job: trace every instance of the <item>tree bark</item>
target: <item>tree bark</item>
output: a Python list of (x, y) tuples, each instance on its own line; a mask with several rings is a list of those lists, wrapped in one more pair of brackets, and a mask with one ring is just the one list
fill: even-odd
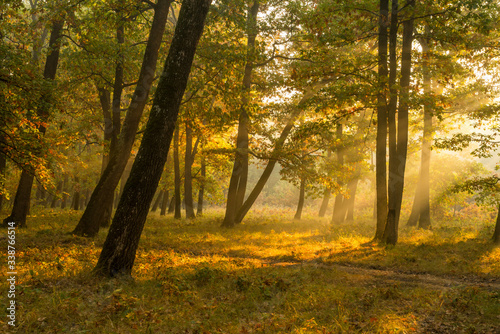
[(296, 212), (294, 218), (296, 220), (300, 220), (303, 208), (305, 197), (305, 178), (303, 177), (301, 177), (300, 187), (299, 194), (299, 199)]
[[(390, 161), (389, 164), (390, 171), (389, 178), (389, 206), (387, 222), (383, 238), (384, 243), (395, 245), (398, 239), (398, 230), (404, 185), (404, 181), (408, 143), (408, 121), (409, 99), (409, 92), (411, 73), (411, 50), (413, 38), (413, 12), (409, 18), (403, 22), (403, 32), (402, 53), (400, 86), (401, 88), (398, 112), (397, 133), (397, 147), (394, 158), (389, 157)], [(407, 2), (411, 6), (409, 10), (413, 10), (414, 1), (411, 0)], [(393, 168), (391, 168), (391, 159), (393, 162)]]
[(174, 131), (180, 105), (187, 83), (197, 44), (203, 30), (205, 18), (212, 0), (184, 0), (181, 7), (177, 24), (174, 35), (161, 77), (154, 97), (152, 109), (138, 153), (108, 234), (95, 269), (96, 273), (106, 276), (130, 275), (139, 241), (149, 209), (150, 205), (163, 171)]
[(257, 16), (259, 8), (259, 1), (256, 0), (248, 10), (248, 15), (247, 20), (248, 24), (247, 31), (247, 56), (243, 80), (243, 88), (241, 106), (242, 109), (239, 117), (238, 130), (235, 159), (228, 189), (226, 208), (225, 215), (222, 226), (227, 227), (232, 227), (238, 222), (235, 218), (238, 211), (243, 204), (246, 191), (248, 172), (248, 147), (249, 143), (248, 126), (249, 120), (247, 110), (249, 101), (247, 96), (250, 92), (253, 67), (253, 59), (255, 56), (255, 42), (257, 34)]
[(384, 229), (387, 217), (387, 168), (386, 161), (387, 139), (387, 106), (388, 76), (387, 57), (388, 51), (387, 47), (388, 41), (389, 0), (380, 0), (380, 7), (379, 29), (378, 50), (378, 82), (377, 107), (377, 124), (376, 147), (376, 204), (375, 208), (376, 220), (376, 230), (374, 239), (378, 241), (382, 239)]
[(179, 130), (177, 126), (174, 135), (174, 219), (181, 219), (181, 180), (180, 176), (179, 145)]
[(158, 53), (167, 19), (169, 7), (171, 0), (159, 0), (155, 6), (155, 11), (149, 36), (138, 81), (124, 120), (122, 128), (116, 142), (116, 149), (113, 149), (113, 153), (110, 157), (108, 164), (92, 194), (87, 207), (82, 216), (78, 224), (72, 233), (78, 235), (91, 237), (96, 235), (99, 230), (99, 224), (109, 204), (107, 200), (113, 196), (115, 189), (126, 166), (134, 143), (137, 130), (144, 108), (148, 99), (149, 92), (155, 75)]
[[(26, 227), (26, 218), (29, 213), (31, 192), (35, 172), (33, 168), (28, 168), (22, 170), (11, 213), (3, 222), (5, 226), (9, 222), (15, 222), (18, 227)], [(55, 80), (59, 60), (60, 46), (60, 40), (62, 36), (62, 32), (64, 20), (60, 19), (53, 22), (49, 42), (49, 52), (46, 59), (43, 77), (48, 81)], [(49, 91), (42, 94), (40, 103), (36, 111), (39, 118), (44, 122), (48, 120), (49, 116), (51, 101), (51, 95)], [(45, 125), (39, 124), (36, 128), (42, 136), (47, 131)]]

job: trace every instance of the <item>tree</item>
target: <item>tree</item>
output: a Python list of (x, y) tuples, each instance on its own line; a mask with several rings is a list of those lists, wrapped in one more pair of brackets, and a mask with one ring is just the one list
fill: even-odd
[(378, 82), (377, 105), (377, 126), (376, 149), (376, 227), (375, 240), (381, 240), (382, 238), (387, 216), (387, 171), (386, 162), (387, 140), (387, 105), (388, 99), (387, 95), (388, 89), (388, 69), (387, 65), (388, 51), (388, 35), (389, 13), (389, 0), (380, 0), (378, 50)]
[(148, 99), (149, 92), (154, 78), (158, 56), (160, 46), (167, 19), (169, 7), (171, 0), (159, 0), (155, 6), (155, 11), (146, 48), (144, 53), (144, 57), (136, 87), (128, 108), (120, 133), (115, 142), (116, 147), (113, 151), (114, 154), (110, 156), (108, 163), (97, 184), (92, 194), (87, 207), (72, 233), (78, 235), (91, 237), (97, 234), (103, 218), (109, 206), (108, 199), (112, 197), (116, 187), (120, 180), (122, 173), (126, 166), (135, 140), (136, 134), (143, 111)]
[(206, 16), (210, 6), (211, 0), (184, 0), (181, 7), (175, 32), (160, 80), (154, 97), (152, 109), (140, 147), (128, 180), (95, 269), (96, 273), (106, 276), (115, 276), (121, 274), (130, 275), (134, 261), (139, 240), (155, 191), (164, 168), (174, 131), (180, 105), (187, 83), (198, 41), (202, 33)]
[(246, 189), (248, 173), (248, 149), (249, 141), (248, 128), (249, 118), (248, 113), (249, 95), (252, 82), (252, 72), (254, 67), (255, 47), (255, 42), (257, 35), (257, 16), (259, 9), (259, 1), (255, 0), (252, 5), (248, 10), (247, 21), (247, 57), (244, 71), (243, 84), (243, 88), (241, 104), (241, 112), (239, 118), (237, 139), (236, 142), (236, 150), (233, 171), (230, 180), (228, 191), (226, 209), (224, 220), (221, 226), (230, 227), (234, 226), (236, 214), (241, 207), (244, 200)]
[[(418, 222), (419, 228), (427, 229), (431, 229), (430, 206), (430, 164), (432, 133), (433, 132), (432, 125), (433, 113), (431, 108), (431, 104), (427, 101), (424, 105), (424, 124), (422, 142), (421, 158), (420, 175), (416, 190), (411, 213), (407, 223), (408, 226), (416, 226)], [(424, 95), (430, 96), (432, 89), (431, 82), (431, 78), (429, 66), (429, 60), (431, 55), (428, 41), (429, 27), (426, 25), (426, 35), (418, 39), (422, 49), (422, 54), (423, 60), (422, 64), (423, 86)]]
[[(400, 90), (398, 96), (393, 92), (391, 92), (389, 110), (389, 176), (388, 185), (389, 195), (387, 221), (382, 239), (383, 242), (389, 244), (396, 244), (398, 237), (398, 230), (400, 213), (404, 186), (404, 181), (408, 143), (408, 124), (409, 94), (411, 70), (411, 60), (413, 36), (413, 12), (403, 23), (403, 35), (401, 67)], [(399, 97), (397, 129), (397, 136), (394, 116), (395, 106), (391, 108), (391, 104), (395, 104)], [(395, 56), (395, 42), (390, 41), (391, 47), (391, 58)], [(393, 1), (393, 16), (398, 12), (397, 1)], [(390, 78), (396, 67), (391, 65), (396, 61), (391, 59), (390, 74)], [(407, 4), (412, 12), (414, 1), (410, 0)], [(390, 91), (393, 86), (391, 86), (391, 78), (389, 79)], [(391, 36), (393, 33), (393, 26), (391, 23)]]
[[(50, 89), (50, 82), (55, 80), (57, 68), (59, 60), (60, 45), (64, 21), (64, 17), (56, 16), (53, 20), (49, 42), (49, 52), (46, 59), (43, 76), (47, 83), (46, 91), (42, 93), (41, 99), (36, 109), (36, 113), (40, 120), (36, 130), (42, 135), (46, 134), (46, 128), (45, 122), (47, 122), (49, 116), (52, 96)], [(18, 227), (26, 227), (26, 217), (28, 213), (30, 204), (31, 191), (34, 178), (34, 169), (29, 167), (22, 170), (21, 176), (14, 200), (14, 204), (10, 215), (4, 219), (4, 225), (10, 222), (15, 222)]]

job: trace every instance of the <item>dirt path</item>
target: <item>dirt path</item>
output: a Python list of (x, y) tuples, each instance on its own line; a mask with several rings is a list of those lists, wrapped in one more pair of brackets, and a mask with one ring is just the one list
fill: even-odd
[(370, 277), (375, 281), (387, 284), (402, 283), (408, 285), (412, 285), (427, 286), (437, 288), (450, 288), (462, 286), (478, 287), (490, 290), (500, 290), (500, 278), (490, 278), (474, 276), (470, 275), (464, 276), (435, 275), (427, 273), (417, 273), (392, 270), (385, 268), (371, 268), (357, 265), (347, 264), (322, 264), (311, 262), (268, 262), (267, 265), (276, 266), (310, 266), (335, 269), (349, 274), (358, 275), (365, 275)]

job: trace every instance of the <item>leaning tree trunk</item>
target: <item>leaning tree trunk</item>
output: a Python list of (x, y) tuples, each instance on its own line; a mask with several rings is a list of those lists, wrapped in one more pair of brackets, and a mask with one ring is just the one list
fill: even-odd
[(388, 78), (387, 55), (388, 34), (389, 0), (380, 0), (379, 30), (378, 47), (378, 83), (377, 106), (377, 124), (376, 147), (376, 203), (375, 207), (376, 221), (376, 225), (375, 240), (381, 240), (386, 222), (387, 216), (387, 172), (386, 161), (387, 139), (387, 104)]
[(294, 125), (295, 121), (300, 115), (302, 111), (302, 105), (311, 98), (314, 97), (319, 90), (333, 80), (328, 79), (314, 84), (310, 87), (306, 91), (296, 107), (294, 107), (284, 128), (281, 133), (279, 138), (276, 142), (270, 159), (259, 179), (251, 192), (239, 210), (236, 215), (235, 222), (240, 223), (248, 212), (257, 199), (268, 180), (277, 162), (278, 155)]
[(296, 212), (294, 218), (296, 220), (300, 220), (302, 212), (305, 199), (305, 177), (301, 177), (300, 187), (299, 194), (299, 199)]
[[(402, 57), (401, 64), (400, 97), (398, 112), (397, 137), (397, 150), (393, 162), (393, 169), (391, 169), (391, 155), (389, 166), (391, 172), (389, 175), (389, 187), (390, 191), (388, 217), (383, 239), (384, 243), (395, 245), (398, 239), (398, 230), (404, 185), (404, 181), (408, 144), (408, 127), (409, 91), (411, 75), (411, 50), (413, 38), (413, 13), (411, 13), (411, 17), (404, 21), (403, 28)], [(413, 7), (415, 1), (411, 0), (407, 3)], [(391, 191), (392, 193), (392, 202), (391, 199)]]
[(203, 30), (205, 18), (212, 0), (184, 0), (181, 7), (174, 35), (161, 77), (153, 101), (152, 110), (129, 178), (127, 182), (121, 199), (95, 269), (96, 273), (106, 276), (115, 276), (121, 274), (130, 275), (133, 265), (139, 241), (149, 209), (150, 205), (163, 171), (174, 131), (180, 105), (187, 83), (197, 44)]
[(158, 193), (158, 194), (155, 201), (154, 200), (153, 205), (151, 209), (152, 212), (156, 212), (159, 206), (160, 206), (160, 202), (162, 201), (162, 197), (164, 196), (164, 192), (163, 190)]
[[(17, 189), (11, 214), (3, 221), (5, 226), (9, 222), (15, 222), (18, 227), (26, 227), (26, 218), (29, 212), (31, 192), (35, 171), (31, 168), (22, 170), (19, 184)], [(62, 36), (62, 31), (65, 20), (56, 20), (53, 24), (49, 41), (49, 52), (47, 56), (43, 76), (47, 81), (51, 81), (55, 80), (59, 58), (60, 46), (60, 40)], [(46, 92), (42, 94), (41, 100), (36, 112), (41, 121), (47, 121), (49, 117), (49, 110), (51, 102), (51, 92)], [(42, 137), (46, 131), (45, 125), (38, 125), (37, 130)]]
[(93, 237), (99, 232), (99, 224), (109, 204), (108, 201), (114, 194), (115, 189), (126, 166), (134, 143), (136, 134), (143, 111), (148, 99), (149, 92), (155, 75), (155, 71), (158, 57), (158, 53), (167, 19), (169, 7), (171, 0), (158, 0), (156, 5), (152, 24), (144, 55), (143, 61), (138, 81), (124, 120), (122, 128), (114, 149), (109, 161), (107, 166), (93, 192), (89, 201), (88, 205), (81, 218), (78, 224), (72, 233), (79, 235)]
[(247, 45), (247, 56), (243, 80), (243, 95), (241, 103), (242, 108), (239, 119), (235, 159), (228, 189), (226, 208), (225, 215), (222, 226), (227, 227), (232, 227), (237, 223), (236, 216), (243, 203), (246, 191), (249, 159), (248, 158), (248, 147), (249, 143), (248, 126), (249, 120), (247, 110), (249, 101), (247, 96), (250, 92), (253, 67), (253, 59), (255, 56), (255, 42), (257, 34), (257, 16), (259, 8), (259, 1), (256, 0), (248, 10)]

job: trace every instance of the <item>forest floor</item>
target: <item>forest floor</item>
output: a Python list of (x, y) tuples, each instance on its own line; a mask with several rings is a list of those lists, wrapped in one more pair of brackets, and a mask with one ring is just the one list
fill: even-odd
[[(374, 232), (374, 223), (369, 219), (360, 219), (355, 222), (336, 226), (329, 224), (329, 220), (306, 215), (301, 221), (294, 221), (290, 212), (264, 208), (248, 217), (244, 223), (232, 229), (219, 228), (223, 217), (221, 210), (210, 210), (202, 217), (189, 221), (151, 214), (144, 230), (134, 266), (133, 278), (104, 279), (93, 277), (91, 271), (96, 262), (107, 231), (103, 230), (95, 239), (81, 238), (68, 234), (76, 224), (81, 212), (39, 209), (29, 219), (27, 228), (16, 231), (16, 263), (17, 267), (16, 304), (16, 325), (13, 329), (5, 316), (0, 321), (0, 332), (13, 333), (490, 333), (500, 333), (500, 248), (492, 246), (493, 221), (482, 216), (450, 218), (435, 222), (431, 231), (402, 227), (397, 246), (384, 246), (369, 242)], [(8, 287), (3, 280), (0, 304), (8, 306)], [(3, 249), (7, 249), (7, 233), (5, 229), (0, 238)], [(6, 251), (2, 251), (1, 262), (6, 273)]]

